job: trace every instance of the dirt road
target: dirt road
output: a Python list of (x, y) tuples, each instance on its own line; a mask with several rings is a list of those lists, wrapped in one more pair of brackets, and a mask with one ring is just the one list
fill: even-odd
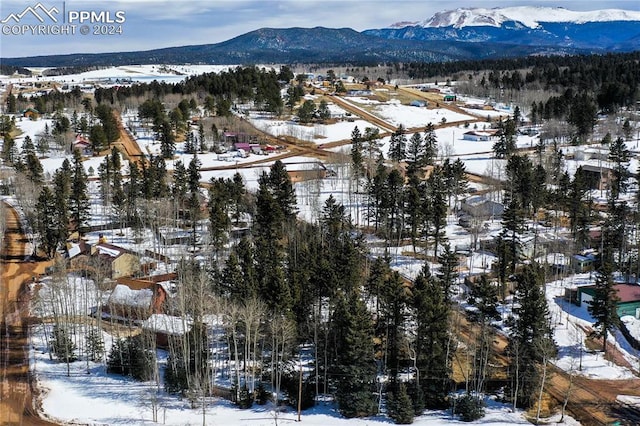
[(32, 383), (29, 370), (28, 344), (29, 296), (28, 285), (33, 277), (44, 272), (47, 262), (27, 262), (26, 257), (30, 251), (20, 225), (18, 215), (15, 210), (4, 203), (0, 203), (6, 218), (6, 229), (1, 248), (0, 275), (0, 338), (0, 425), (51, 425), (56, 424), (40, 419), (34, 403)]
[(121, 115), (116, 111), (114, 111), (114, 115), (117, 121), (120, 136), (118, 140), (111, 145), (119, 149), (125, 158), (126, 159), (139, 164), (143, 161), (147, 167), (148, 165), (148, 160), (142, 151), (140, 147), (134, 138), (127, 130), (122, 122)]

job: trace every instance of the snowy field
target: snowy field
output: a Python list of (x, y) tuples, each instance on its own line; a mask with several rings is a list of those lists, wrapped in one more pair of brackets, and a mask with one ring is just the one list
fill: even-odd
[(343, 140), (350, 139), (352, 130), (357, 125), (362, 132), (367, 127), (377, 128), (369, 122), (360, 119), (349, 121), (339, 121), (333, 124), (312, 124), (306, 125), (288, 121), (261, 117), (253, 115), (250, 119), (251, 123), (257, 128), (275, 137), (286, 136), (291, 136), (303, 141), (312, 142), (317, 144), (321, 144)]
[(446, 123), (470, 121), (476, 118), (455, 112), (442, 108), (430, 109), (423, 107), (419, 107), (403, 105), (398, 102), (389, 102), (391, 103), (376, 106), (373, 111), (384, 120), (395, 126), (403, 125), (406, 128), (423, 127), (430, 123), (436, 125), (440, 124), (444, 119)]
[[(130, 80), (133, 82), (149, 82), (155, 80), (169, 83), (173, 83), (181, 81), (190, 76), (213, 72), (221, 72), (236, 67), (232, 65), (126, 65), (128, 66), (109, 67), (80, 73), (61, 76), (43, 76), (39, 75), (28, 77), (0, 76), (0, 82), (17, 84), (24, 83), (50, 81), (62, 83), (87, 83), (92, 82), (109, 83), (109, 79), (114, 85), (118, 79), (120, 85), (122, 80)], [(38, 74), (45, 70), (44, 68), (32, 68), (32, 72)]]

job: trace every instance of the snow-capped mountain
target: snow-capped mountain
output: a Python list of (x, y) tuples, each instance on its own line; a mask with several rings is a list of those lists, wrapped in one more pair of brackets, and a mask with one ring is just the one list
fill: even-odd
[[(520, 6), (513, 7), (486, 9), (488, 8), (461, 8), (436, 13), (433, 17), (412, 25), (432, 28), (451, 27), (457, 28), (483, 26), (501, 27), (506, 22), (518, 22), (529, 28), (539, 28), (544, 22), (581, 24), (589, 22), (634, 21), (640, 21), (640, 12), (614, 9), (587, 11), (573, 11), (560, 7), (542, 7)], [(399, 24), (393, 24), (391, 28), (398, 28)]]
[(395, 39), (497, 43), (513, 45), (585, 50), (590, 52), (629, 51), (640, 49), (640, 12), (614, 9), (587, 11), (574, 11), (559, 7), (545, 7), (519, 6), (502, 8), (461, 8), (437, 13), (424, 21), (398, 22), (387, 28), (367, 30), (363, 33), (387, 39)]

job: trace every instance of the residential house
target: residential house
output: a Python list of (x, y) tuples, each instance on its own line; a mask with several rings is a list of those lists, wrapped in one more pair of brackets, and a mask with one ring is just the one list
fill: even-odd
[(489, 141), (496, 136), (495, 130), (471, 130), (473, 131), (468, 131), (463, 134), (463, 140), (474, 141)]
[(462, 200), (461, 206), (461, 210), (476, 219), (481, 219), (500, 218), (504, 211), (504, 205), (500, 203), (490, 200), (481, 195), (475, 195)]
[(140, 271), (140, 261), (137, 255), (123, 248), (107, 243), (98, 243), (91, 247), (91, 256), (96, 258), (99, 264), (109, 278), (116, 279), (121, 277), (132, 276)]
[(589, 272), (593, 270), (596, 259), (596, 255), (593, 253), (584, 253), (582, 254), (576, 254), (571, 257), (571, 267), (575, 273), (582, 273)]
[(152, 314), (147, 319), (142, 322), (141, 326), (144, 334), (153, 335), (155, 341), (158, 348), (166, 349), (170, 347), (172, 341), (176, 341), (189, 332), (192, 326), (192, 321), (184, 317), (179, 317), (162, 314)]
[(92, 153), (91, 145), (90, 141), (80, 134), (76, 134), (76, 139), (72, 143), (71, 150), (78, 150), (81, 154), (86, 155), (91, 155)]
[(310, 180), (327, 178), (327, 170), (325, 165), (319, 161), (312, 161), (310, 162), (294, 162), (285, 164), (286, 170), (290, 178), (292, 183), (300, 182)]
[[(640, 286), (636, 284), (618, 283), (614, 285), (619, 300), (616, 303), (616, 310), (619, 317), (630, 315), (640, 319)], [(594, 298), (595, 292), (595, 285), (589, 285), (587, 286), (581, 286), (577, 288), (577, 299), (576, 301), (578, 306), (585, 304), (588, 306)]]
[(139, 325), (153, 314), (162, 314), (169, 293), (167, 287), (161, 283), (155, 283), (146, 288), (133, 289), (123, 284), (117, 284), (110, 295), (106, 305), (102, 307), (102, 317), (105, 319), (112, 319), (117, 321), (128, 322)]
[(614, 177), (612, 169), (604, 166), (600, 166), (588, 164), (583, 164), (581, 167), (585, 175), (587, 184), (590, 189), (603, 190), (608, 189)]
[(31, 120), (36, 120), (40, 117), (40, 112), (34, 108), (30, 107), (23, 110), (19, 113), (25, 118), (29, 118)]

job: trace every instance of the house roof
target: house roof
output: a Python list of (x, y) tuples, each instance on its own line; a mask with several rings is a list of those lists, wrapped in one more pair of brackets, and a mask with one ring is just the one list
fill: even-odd
[(114, 258), (116, 258), (124, 254), (129, 252), (129, 251), (121, 247), (116, 246), (108, 243), (99, 243), (94, 246), (96, 252), (100, 255), (108, 256)]
[[(619, 300), (618, 303), (640, 302), (640, 286), (632, 284), (615, 284), (614, 287), (616, 289)], [(595, 285), (589, 285), (577, 288), (581, 291), (593, 295), (595, 289)]]
[(143, 329), (170, 335), (183, 335), (191, 328), (192, 322), (190, 319), (162, 314), (152, 314), (149, 318), (142, 322), (142, 327)]
[(109, 304), (115, 304), (129, 306), (133, 308), (150, 308), (153, 297), (153, 290), (149, 289), (133, 290), (124, 285), (117, 284), (109, 298)]

